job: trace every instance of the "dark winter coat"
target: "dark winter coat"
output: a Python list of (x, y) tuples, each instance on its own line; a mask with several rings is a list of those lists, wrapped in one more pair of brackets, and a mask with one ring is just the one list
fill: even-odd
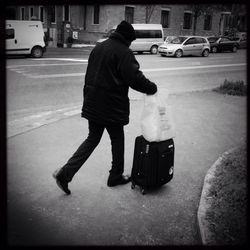
[(101, 124), (108, 125), (116, 124), (125, 125), (129, 123), (129, 115), (130, 111), (128, 93), (129, 87), (146, 94), (154, 94), (157, 90), (157, 86), (152, 82), (147, 79), (139, 69), (139, 64), (129, 47), (129, 42), (123, 38), (121, 34), (114, 32), (107, 40), (96, 45), (89, 57), (87, 70), (85, 78), (85, 83), (83, 91), (83, 99), (82, 116), (89, 120), (94, 121)]

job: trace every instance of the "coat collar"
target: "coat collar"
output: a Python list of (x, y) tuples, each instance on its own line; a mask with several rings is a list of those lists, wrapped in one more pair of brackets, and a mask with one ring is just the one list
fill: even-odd
[(127, 45), (129, 47), (131, 43), (131, 42), (126, 40), (121, 34), (117, 32), (113, 32), (109, 37), (109, 38), (114, 39), (116, 39)]

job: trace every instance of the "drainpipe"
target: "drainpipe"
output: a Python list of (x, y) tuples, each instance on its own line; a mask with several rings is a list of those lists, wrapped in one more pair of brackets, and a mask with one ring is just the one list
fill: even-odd
[(86, 29), (86, 15), (87, 11), (86, 8), (87, 10), (87, 5), (84, 5), (84, 20), (83, 27), (85, 31)]

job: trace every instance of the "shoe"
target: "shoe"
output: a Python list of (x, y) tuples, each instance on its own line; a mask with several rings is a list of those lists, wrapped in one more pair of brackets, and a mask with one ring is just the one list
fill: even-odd
[(107, 185), (110, 187), (114, 187), (114, 186), (126, 184), (131, 181), (131, 177), (127, 175), (122, 175), (114, 177), (110, 175), (108, 179)]
[(71, 194), (71, 192), (68, 188), (68, 182), (61, 177), (60, 174), (62, 170), (63, 169), (59, 169), (57, 170), (53, 173), (53, 177), (54, 177), (59, 188), (67, 194), (69, 194), (67, 195)]

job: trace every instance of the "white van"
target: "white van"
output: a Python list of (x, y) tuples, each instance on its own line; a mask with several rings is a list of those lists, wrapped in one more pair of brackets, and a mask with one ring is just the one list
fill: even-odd
[(30, 55), (36, 58), (42, 57), (44, 52), (45, 52), (46, 48), (44, 40), (44, 33), (42, 23), (39, 21), (31, 21), (11, 20), (6, 20), (5, 38), (6, 40), (6, 55)]
[[(135, 30), (136, 38), (131, 44), (130, 49), (133, 51), (140, 53), (145, 52), (149, 52), (153, 54), (156, 54), (158, 50), (159, 45), (161, 45), (164, 41), (164, 36), (163, 29), (161, 24), (131, 24)], [(100, 39), (96, 42), (101, 42), (107, 39), (107, 38), (116, 28), (116, 26), (111, 29), (103, 39)]]

